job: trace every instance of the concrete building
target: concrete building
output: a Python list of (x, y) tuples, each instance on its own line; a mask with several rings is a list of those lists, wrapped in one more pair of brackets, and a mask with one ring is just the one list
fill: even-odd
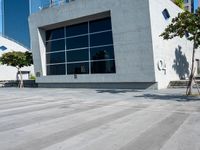
[[(191, 12), (194, 12), (194, 4), (195, 0), (188, 0), (184, 0), (185, 10), (187, 10)], [(199, 0), (196, 0), (197, 1)]]
[[(36, 81), (40, 87), (84, 87), (107, 88), (151, 88), (155, 89), (166, 88), (171, 80), (175, 80), (184, 79), (188, 77), (190, 69), (192, 43), (188, 42), (185, 38), (165, 41), (159, 36), (170, 22), (172, 18), (182, 11), (172, 1), (154, 0), (75, 0), (65, 3), (60, 3), (58, 6), (46, 8), (37, 13), (31, 15), (29, 19), (29, 24), (31, 36), (31, 40), (35, 71), (37, 77)], [(199, 61), (199, 58), (196, 58), (196, 65)], [(196, 56), (200, 56), (198, 53)]]
[[(13, 51), (19, 51), (23, 52), (30, 51), (22, 45), (21, 45), (15, 41), (6, 37), (0, 36), (0, 56), (1, 58), (2, 54)], [(4, 65), (0, 65), (0, 81), (9, 80), (16, 80), (20, 77), (17, 74), (17, 70), (16, 68)], [(34, 75), (34, 71), (33, 66), (29, 67), (26, 67), (22, 68), (23, 78), (24, 79), (29, 79), (29, 77), (31, 74)]]

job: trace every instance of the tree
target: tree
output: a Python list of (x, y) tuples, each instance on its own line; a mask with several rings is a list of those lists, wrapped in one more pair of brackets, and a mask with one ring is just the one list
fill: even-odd
[(16, 67), (18, 71), (20, 74), (20, 80), (19, 87), (22, 88), (23, 86), (23, 80), (22, 75), (21, 68), (27, 66), (31, 66), (33, 64), (32, 53), (28, 52), (29, 51), (25, 52), (13, 51), (12, 52), (4, 53), (0, 58), (0, 63), (4, 65), (15, 67)]
[(182, 9), (184, 9), (184, 0), (174, 0), (174, 3)]
[(161, 36), (166, 40), (172, 39), (175, 37), (179, 37), (181, 38), (186, 37), (187, 39), (188, 40), (193, 42), (192, 59), (192, 63), (190, 75), (186, 93), (187, 95), (191, 95), (192, 93), (192, 89), (194, 77), (194, 70), (195, 54), (196, 50), (200, 47), (200, 7), (194, 14), (187, 11), (180, 13), (179, 13), (177, 17), (173, 18), (171, 23), (160, 36)]

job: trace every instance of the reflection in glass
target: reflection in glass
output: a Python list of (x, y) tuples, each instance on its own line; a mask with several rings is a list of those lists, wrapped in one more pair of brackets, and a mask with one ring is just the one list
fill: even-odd
[(115, 73), (116, 71), (115, 67), (115, 63), (114, 60), (110, 60), (112, 61), (101, 61), (91, 62), (91, 72), (94, 73)]
[(91, 56), (91, 60), (95, 60), (108, 59), (114, 59), (114, 51), (113, 46), (104, 46), (106, 47), (91, 48), (90, 51)]
[(89, 63), (87, 62), (85, 63), (80, 63), (68, 64), (67, 67), (67, 73), (70, 74), (88, 74), (89, 72)]
[(88, 49), (81, 49), (83, 50), (79, 50), (67, 51), (67, 62), (83, 61), (88, 61), (89, 59)]
[(111, 30), (112, 26), (111, 28), (111, 18), (109, 18), (111, 17), (102, 19), (98, 20), (92, 21), (90, 23), (90, 33), (102, 31), (109, 30)]
[(56, 29), (46, 31), (46, 39), (47, 41), (50, 40), (62, 38), (64, 38), (64, 27)]
[(88, 36), (79, 36), (81, 37), (69, 38), (66, 40), (67, 42), (66, 41), (67, 45), (67, 49), (74, 49), (79, 48), (88, 47)]
[[(46, 52), (47, 72), (48, 75), (61, 75), (66, 74), (66, 70), (67, 68), (67, 74), (89, 74), (90, 69), (92, 74), (99, 73), (114, 73), (116, 72), (114, 56), (113, 38), (112, 31), (111, 18), (109, 17), (107, 18), (101, 19), (68, 26), (52, 30), (46, 31)], [(67, 64), (56, 65), (54, 65), (58, 63), (65, 63)], [(66, 65), (66, 69), (65, 68)]]
[(65, 50), (65, 40), (58, 40), (54, 41), (46, 42), (46, 50), (47, 52), (51, 52)]
[(47, 65), (47, 75), (65, 75), (66, 73), (65, 64), (61, 64), (57, 65)]
[(104, 45), (113, 44), (113, 41), (112, 32), (110, 31), (106, 32), (94, 34), (91, 34), (90, 37), (90, 42), (91, 46), (97, 46)]
[(65, 61), (65, 52), (60, 52), (56, 53), (51, 53), (47, 54), (46, 59), (47, 57), (47, 64), (54, 63), (64, 63)]
[(88, 34), (88, 23), (86, 22), (87, 23), (82, 23), (77, 25), (73, 25), (66, 28), (66, 35), (67, 37), (72, 36), (74, 36), (84, 34)]

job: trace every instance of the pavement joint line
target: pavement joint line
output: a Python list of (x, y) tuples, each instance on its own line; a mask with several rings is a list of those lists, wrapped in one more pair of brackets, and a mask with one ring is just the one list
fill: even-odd
[(10, 102), (23, 99), (26, 100), (28, 100), (34, 98), (40, 98), (40, 96), (36, 96), (30, 97), (31, 96), (27, 97), (29, 96), (25, 97), (20, 97), (18, 98), (14, 97), (7, 99), (2, 99), (1, 98), (0, 103), (3, 102), (9, 102), (10, 100)]
[[(144, 111), (146, 109), (141, 110), (136, 112), (136, 113), (130, 114), (123, 118), (120, 119), (125, 119), (126, 117), (138, 115), (137, 113), (144, 113), (146, 112)], [(80, 148), (81, 149), (77, 148), (79, 149), (77, 150), (82, 150), (82, 148), (85, 150), (84, 148), (86, 147), (87, 150), (87, 145), (88, 147), (91, 143), (86, 145), (85, 145)], [(149, 126), (149, 123), (148, 126), (151, 127), (156, 124), (156, 123), (160, 121), (160, 118), (159, 121), (156, 121), (152, 123), (153, 124)], [(114, 120), (110, 126), (112, 126), (113, 123), (114, 125), (119, 123), (115, 123), (120, 120), (115, 120), (115, 122)], [(169, 111), (165, 117), (169, 116), (173, 113), (170, 112), (169, 114)], [(100, 139), (97, 139), (99, 138), (95, 139), (92, 143), (94, 143), (98, 141)], [(146, 108), (147, 110), (148, 109), (152, 106), (150, 106)], [(108, 124), (105, 124), (101, 126), (105, 126)], [(47, 148), (44, 150), (48, 150), (48, 146)], [(142, 131), (144, 131), (147, 129), (145, 128), (146, 129)], [(112, 131), (111, 135), (113, 133)], [(101, 140), (102, 137), (100, 137)], [(163, 120), (162, 118), (161, 120)], [(84, 134), (83, 132), (82, 134)], [(103, 137), (105, 137), (104, 135)]]
[[(156, 91), (152, 90), (148, 91), (116, 93), (108, 92), (98, 93), (96, 89), (41, 89), (8, 89), (0, 89), (0, 131), (4, 128), (9, 130), (0, 133), (0, 149), (5, 150), (40, 150), (44, 147), (47, 150), (58, 150), (66, 147), (73, 150), (80, 147), (86, 150), (96, 150), (95, 147), (99, 150), (118, 150), (131, 142), (133, 142), (131, 147), (126, 146), (127, 150), (140, 150), (137, 146), (140, 142), (141, 147), (150, 150), (157, 150), (161, 148), (169, 150), (181, 148), (183, 150), (196, 150), (200, 148), (200, 131), (198, 131), (200, 111), (200, 100), (177, 101), (181, 92), (185, 94), (185, 90), (180, 89), (174, 90), (170, 90), (168, 89)], [(130, 107), (135, 107), (134, 110), (138, 112), (142, 111), (144, 113), (130, 113), (131, 117), (127, 117), (128, 115), (110, 122), (106, 123), (106, 121), (101, 122), (105, 128), (100, 128), (98, 122), (93, 123), (88, 126), (83, 124), (96, 119), (102, 118), (106, 116), (129, 108)], [(83, 108), (98, 106), (99, 107), (104, 104), (97, 104), (98, 102), (102, 102), (106, 103), (111, 100), (119, 103), (113, 107), (102, 108), (86, 113), (82, 112), (76, 115), (68, 116), (67, 112), (70, 111), (79, 111)], [(172, 122), (166, 121), (157, 126), (154, 126), (165, 118), (170, 114), (175, 114), (175, 117), (173, 117)], [(46, 106), (33, 106), (40, 101), (47, 103), (53, 103)], [(158, 95), (158, 98), (150, 97), (147, 98), (142, 95), (149, 94)], [(66, 116), (66, 118), (56, 120), (56, 117), (60, 115)], [(148, 109), (144, 109), (144, 107), (136, 108), (139, 104), (145, 105)], [(186, 122), (190, 117), (194, 119), (190, 122)], [(20, 105), (28, 105), (25, 107), (16, 108)], [(50, 116), (55, 117), (55, 119), (49, 121)], [(107, 128), (112, 127), (116, 130), (107, 130)], [(159, 141), (155, 145), (151, 146), (155, 141)], [(57, 102), (63, 99), (67, 102)], [(184, 117), (178, 117), (181, 116), (189, 116), (184, 120)], [(40, 121), (47, 117), (47, 121)], [(122, 123), (127, 121), (127, 126)], [(78, 130), (72, 129), (78, 126)], [(134, 145), (134, 139), (138, 141)], [(165, 130), (164, 124), (168, 125)], [(173, 96), (168, 98), (168, 94)], [(178, 95), (174, 99), (173, 95)], [(87, 129), (91, 126), (95, 128)], [(69, 106), (68, 102), (73, 103)], [(1, 108), (6, 108), (5, 110), (1, 110)], [(83, 128), (77, 125), (83, 125)], [(13, 110), (9, 108), (13, 106)], [(65, 147), (61, 145), (65, 143)], [(183, 120), (182, 125), (180, 120)], [(114, 132), (118, 130), (117, 134)], [(144, 132), (148, 130), (150, 132)], [(31, 124), (26, 124), (31, 122)], [(62, 133), (63, 131), (67, 133)]]
[(6, 111), (16, 109), (20, 109), (32, 107), (41, 106), (51, 104), (57, 103), (61, 103), (65, 104), (67, 102), (63, 100), (64, 101), (58, 101), (46, 103), (37, 104), (31, 105), (20, 106), (22, 107), (18, 106), (20, 107), (14, 107), (6, 109), (8, 108), (1, 108), (0, 113)]
[[(62, 108), (65, 109), (66, 104), (68, 108), (70, 105), (70, 109), (71, 108), (77, 109), (77, 106), (73, 106), (75, 103), (75, 105), (77, 104), (81, 104), (81, 102), (71, 102), (69, 103), (64, 103), (62, 106), (59, 102), (57, 105), (50, 106), (52, 105), (49, 106), (48, 104), (45, 108), (39, 109), (37, 107), (36, 112), (38, 111), (42, 111), (50, 108), (51, 109), (58, 109)], [(89, 104), (91, 105), (89, 105), (86, 103), (83, 104), (89, 107), (93, 107), (95, 103), (96, 106), (104, 106), (106, 104), (110, 104), (120, 102), (118, 101), (114, 101), (112, 102), (107, 103), (103, 103), (101, 102), (96, 104), (96, 102), (90, 103)], [(7, 116), (6, 114), (2, 115), (1, 114), (2, 112), (0, 112), (0, 117), (2, 116), (3, 117)], [(14, 112), (13, 112), (14, 114), (12, 115), (18, 115), (18, 113)], [(29, 110), (26, 112), (30, 113), (33, 112)], [(23, 109), (22, 109), (23, 113), (22, 111), (23, 114), (25, 112), (23, 111), (27, 109)], [(6, 111), (4, 112), (3, 113), (8, 112)], [(7, 115), (11, 115), (13, 114), (9, 114)], [(33, 110), (34, 112), (36, 111), (34, 110)], [(20, 111), (19, 114), (21, 114)]]
[[(171, 141), (175, 142), (174, 138), (176, 139), (180, 138), (180, 135), (183, 136), (182, 134), (185, 134), (185, 136), (190, 136), (191, 138), (192, 139), (187, 139), (187, 142), (186, 140), (185, 142), (182, 138), (179, 142), (181, 143), (178, 143), (184, 147), (181, 149), (192, 150), (199, 150), (200, 143), (199, 140), (200, 135), (198, 123), (199, 122), (200, 122), (199, 119), (200, 112), (199, 114), (190, 115), (179, 128), (172, 136), (168, 141), (167, 140), (165, 144), (163, 144), (163, 145), (161, 149), (161, 150), (165, 149), (166, 150), (166, 147), (164, 146), (169, 146), (168, 143), (173, 142)], [(191, 135), (189, 135), (188, 132), (184, 132), (185, 130), (189, 131), (189, 133), (190, 133), (192, 129), (193, 130), (194, 129), (199, 130), (197, 131)], [(191, 124), (191, 120), (195, 119), (194, 118), (196, 118), (195, 121), (196, 119), (199, 121), (195, 123), (195, 125), (193, 125)], [(192, 140), (193, 144), (191, 144), (188, 140)], [(188, 147), (187, 147), (188, 145), (192, 145)], [(197, 137), (194, 136), (196, 135)], [(181, 141), (182, 139), (183, 141)]]
[[(11, 101), (3, 103), (0, 103), (1, 107), (3, 105), (12, 104), (18, 103), (16, 104), (21, 103), (23, 103), (27, 101), (28, 100), (19, 101), (15, 100), (17, 101), (11, 102)], [(41, 100), (33, 100), (33, 102), (36, 102)]]
[[(25, 147), (30, 150), (35, 150), (35, 149), (40, 150), (49, 146), (58, 143), (56, 142), (61, 142), (67, 139), (78, 135), (91, 129), (96, 128), (99, 126), (100, 126), (109, 122), (111, 122), (117, 119), (119, 119), (131, 113), (134, 113), (138, 111), (137, 109), (133, 109), (131, 106), (130, 108), (120, 111), (116, 113), (112, 114), (102, 117), (89, 121), (77, 126), (70, 128), (69, 129), (60, 131), (42, 138), (39, 138), (26, 143), (15, 147), (15, 150), (24, 150), (26, 149), (22, 149)], [(30, 148), (30, 144), (31, 145), (35, 145), (34, 149), (32, 146)]]
[[(148, 135), (143, 137), (143, 135), (155, 129), (155, 130), (159, 130), (160, 124), (174, 117), (174, 115), (178, 114), (180, 115), (184, 115), (183, 118), (184, 116), (183, 120), (177, 120), (182, 122), (181, 123), (177, 125), (176, 131), (175, 129), (174, 132), (168, 136), (167, 140), (169, 140), (171, 136), (173, 136), (175, 132), (176, 132), (178, 128), (179, 129), (181, 125), (183, 125), (185, 121), (189, 116), (189, 114), (178, 113), (174, 112), (176, 113), (173, 113), (167, 117), (162, 119), (162, 120), (158, 121), (160, 122), (156, 124), (152, 126), (151, 126), (145, 130), (139, 135), (133, 139), (127, 144), (120, 148), (119, 150), (132, 150), (132, 149), (135, 145), (135, 144), (140, 143), (142, 138), (143, 138), (143, 140), (144, 144), (140, 144), (136, 145), (138, 147), (135, 147), (139, 150), (146, 150), (147, 148), (148, 147), (148, 150), (160, 150), (163, 145), (159, 147), (160, 146), (155, 145), (160, 148), (154, 148), (152, 149), (151, 147), (153, 142), (149, 142), (150, 141), (154, 139), (156, 137), (154, 136), (152, 137), (155, 137), (150, 139), (148, 140), (144, 138), (149, 138), (148, 136), (151, 134), (146, 134)], [(150, 143), (146, 143), (150, 145), (148, 146), (147, 147), (145, 141), (147, 141)], [(162, 134), (161, 130), (158, 134)], [(164, 144), (166, 141), (165, 139)], [(169, 127), (170, 129), (172, 128), (170, 127)], [(157, 142), (157, 143), (161, 144), (158, 142)], [(143, 147), (145, 146), (146, 148)], [(178, 119), (180, 119), (179, 117)], [(155, 132), (154, 134), (156, 134)]]
[(14, 106), (15, 107), (19, 107), (17, 106), (19, 105), (15, 106), (17, 104), (22, 104), (20, 105), (19, 106), (27, 106), (24, 104), (30, 104), (28, 105), (33, 104), (37, 104), (50, 103), (62, 101), (65, 101), (65, 99), (61, 99), (63, 100), (41, 100), (43, 101), (39, 100), (35, 100), (29, 101), (26, 100), (17, 102), (17, 101), (13, 103), (12, 102), (4, 104), (0, 104), (0, 106), (10, 106), (10, 108), (13, 104)]
[[(54, 108), (60, 108), (61, 106), (61, 104), (57, 102), (55, 102), (59, 104), (53, 105), (52, 104), (53, 103), (50, 103), (47, 105), (48, 106), (44, 105), (45, 107), (43, 108), (42, 109), (37, 107), (36, 109), (32, 110), (28, 109), (27, 111), (27, 107), (26, 107), (22, 109), (17, 109), (17, 110), (21, 110), (17, 113), (18, 112), (13, 112), (13, 115), (26, 113), (27, 112), (33, 112), (47, 109), (51, 108), (49, 109)], [(6, 109), (8, 110), (4, 110), (2, 113), (0, 110), (0, 118), (3, 117), (11, 115), (12, 114), (1, 114), (3, 113), (7, 113), (5, 112), (12, 111), (10, 112), (15, 111), (17, 111), (12, 109), (10, 110), (11, 109)], [(63, 105), (73, 105), (78, 103), (76, 102), (70, 101), (70, 103), (64, 102)], [(43, 105), (41, 105), (39, 106), (42, 107)], [(49, 104), (51, 104), (50, 107)], [(80, 101), (79, 104), (81, 103)], [(94, 103), (95, 105), (95, 102)]]
[(171, 138), (172, 137), (177, 133), (178, 133), (181, 128), (185, 125), (185, 122), (187, 122), (192, 114), (187, 114), (188, 116), (187, 117), (184, 121), (178, 128), (171, 136), (171, 137), (166, 140), (163, 144), (160, 149), (161, 150), (165, 145)]
[[(194, 111), (180, 111), (176, 110), (178, 111), (172, 110), (171, 112), (179, 113), (188, 114), (199, 114), (200, 112), (196, 111), (192, 112)], [(143, 110), (145, 111), (158, 112), (168, 112), (171, 110)]]
[[(148, 110), (144, 109), (142, 110), (143, 112), (148, 111), (151, 106), (147, 107)], [(151, 128), (152, 126), (156, 124), (157, 123), (153, 123), (153, 125), (152, 125), (145, 129), (147, 129), (147, 130)], [(169, 112), (171, 113), (166, 116), (169, 116), (173, 113), (175, 112)], [(159, 121), (159, 122), (163, 120), (166, 118), (164, 118)], [(159, 112), (157, 111), (152, 111), (155, 112)], [(166, 113), (169, 113), (167, 110)], [(144, 133), (146, 130), (143, 130)]]
[(36, 102), (31, 102), (33, 101), (29, 102), (23, 103), (19, 105), (16, 105), (17, 103), (13, 106), (14, 105), (3, 105), (3, 107), (0, 107), (0, 110), (6, 110), (14, 108), (24, 107), (28, 106), (37, 105), (44, 104), (53, 103), (51, 102), (46, 102), (48, 103), (44, 102), (40, 102), (42, 101)]
[[(95, 109), (108, 106), (116, 103), (106, 103), (108, 104), (100, 105), (96, 105), (91, 107), (91, 106), (83, 108), (84, 109), (75, 110), (67, 111), (60, 114), (62, 115), (58, 116), (54, 116), (56, 117), (48, 116), (52, 118), (49, 119), (45, 116), (47, 119), (45, 120), (46, 119), (42, 120), (40, 120), (40, 123), (47, 121), (48, 121), (61, 118), (71, 115), (78, 113), (80, 113), (86, 111)], [(10, 126), (8, 123), (5, 127), (1, 127), (1, 124), (0, 126), (0, 132), (11, 130), (27, 126), (37, 123), (35, 122), (33, 123), (29, 123), (28, 125), (28, 123), (24, 125), (21, 124), (17, 125), (13, 123), (10, 123)], [(14, 127), (11, 126), (15, 125), (14, 126)], [(140, 108), (135, 108), (138, 109)]]
[[(48, 106), (44, 105), (40, 105), (40, 108), (39, 106), (35, 107), (34, 105), (34, 108), (27, 107), (23, 108), (21, 106), (19, 110), (19, 108), (17, 109), (9, 109), (1, 111), (0, 112), (0, 117), (3, 117), (12, 115), (21, 114), (29, 112), (33, 112), (41, 110), (49, 109), (54, 108), (56, 108), (60, 106), (60, 103), (55, 103), (57, 104), (46, 105)], [(33, 110), (30, 110), (31, 109)], [(19, 112), (16, 112), (17, 111)]]
[[(3, 102), (2, 104), (0, 100), (0, 105), (4, 105), (8, 104), (12, 103), (10, 104), (17, 103), (22, 103), (27, 101), (27, 99), (16, 99), (12, 101), (4, 101), (4, 104)], [(40, 101), (42, 100), (38, 98), (40, 97), (36, 98), (40, 100), (33, 99), (29, 99), (29, 102), (34, 101), (32, 102), (36, 101)], [(49, 102), (54, 101), (58, 101), (55, 99), (50, 100), (48, 99), (49, 100), (44, 99), (41, 101), (47, 101), (45, 102), (51, 101)], [(71, 100), (69, 97), (67, 100)], [(64, 100), (66, 99), (61, 99)]]

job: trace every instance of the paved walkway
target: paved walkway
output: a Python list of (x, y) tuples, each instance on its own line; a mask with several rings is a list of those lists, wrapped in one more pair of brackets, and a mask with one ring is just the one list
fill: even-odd
[(105, 90), (83, 89), (28, 89), (0, 88), (0, 149), (3, 150), (200, 150), (200, 97), (184, 97), (184, 90), (139, 91), (135, 90)]

